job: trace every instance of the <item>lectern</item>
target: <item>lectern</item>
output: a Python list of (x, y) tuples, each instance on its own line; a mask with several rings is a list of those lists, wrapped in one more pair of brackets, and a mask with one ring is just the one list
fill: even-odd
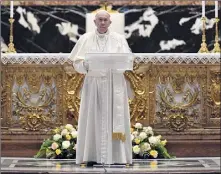
[(120, 70), (124, 71), (129, 70), (133, 70), (133, 61), (134, 57), (132, 53), (87, 53), (85, 59), (85, 60), (89, 65), (89, 70), (91, 71), (96, 70)]

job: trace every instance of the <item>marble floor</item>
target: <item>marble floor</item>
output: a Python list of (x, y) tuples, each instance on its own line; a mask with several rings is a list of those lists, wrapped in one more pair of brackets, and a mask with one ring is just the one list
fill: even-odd
[(204, 174), (208, 173), (221, 174), (220, 165), (220, 157), (198, 158), (180, 158), (165, 160), (166, 159), (150, 160), (133, 160), (133, 164), (131, 166), (121, 165), (96, 165), (92, 167), (87, 167), (83, 166), (83, 167), (75, 164), (75, 160), (55, 160), (27, 158), (3, 157), (1, 159), (1, 173), (6, 174), (11, 173), (22, 174), (31, 173), (29, 174), (36, 173), (43, 174), (50, 173), (54, 174), (61, 173), (93, 173), (126, 173), (128, 174), (133, 173), (140, 174), (138, 173), (170, 174), (175, 173), (179, 174), (184, 173), (189, 173), (193, 174), (198, 173)]

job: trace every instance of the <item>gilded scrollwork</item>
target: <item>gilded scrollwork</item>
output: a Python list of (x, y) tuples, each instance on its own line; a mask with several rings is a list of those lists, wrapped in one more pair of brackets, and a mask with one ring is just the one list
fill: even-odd
[(191, 68), (182, 67), (170, 69), (165, 67), (166, 68), (161, 68), (161, 72), (156, 74), (157, 76), (158, 82), (156, 82), (156, 114), (155, 123), (158, 127), (165, 128), (170, 128), (175, 131), (184, 131), (185, 129), (192, 128), (200, 127), (202, 123), (201, 122), (202, 113), (200, 112), (201, 102), (203, 98), (202, 91), (199, 80), (198, 76), (201, 74), (197, 73), (197, 69), (195, 69), (195, 73)]
[(36, 69), (32, 69), (34, 70), (32, 71), (27, 74), (25, 74), (26, 76), (26, 82), (32, 94), (33, 93), (38, 93), (40, 89), (42, 77), (41, 78), (41, 74), (42, 76), (41, 71), (37, 71)]
[(80, 92), (82, 85), (84, 77), (84, 75), (77, 73), (73, 73), (71, 74), (66, 74), (64, 89), (64, 90), (66, 94), (64, 98), (65, 102), (65, 109), (67, 118), (72, 119), (73, 119), (76, 124), (78, 122), (78, 118), (80, 105)]
[(188, 125), (188, 117), (185, 116), (179, 113), (175, 113), (177, 114), (171, 114), (169, 117), (169, 121), (168, 123), (169, 127), (176, 131), (182, 131), (186, 129)]
[(210, 84), (211, 84), (208, 89), (207, 102), (208, 107), (210, 108), (210, 112), (211, 116), (210, 118), (220, 118), (220, 75), (221, 77), (220, 71), (210, 71), (211, 78), (210, 79)]
[(6, 67), (6, 87), (7, 105), (6, 110), (7, 118), (7, 122), (8, 126), (14, 128), (19, 127), (28, 130), (36, 131), (38, 130), (49, 129), (55, 126), (61, 124), (62, 117), (60, 107), (58, 107), (63, 102), (58, 98), (62, 97), (58, 94), (62, 92), (62, 86), (58, 87), (56, 85), (60, 76), (62, 73), (60, 69), (54, 68), (43, 68), (38, 66), (34, 67), (25, 67)]
[(134, 93), (134, 98), (129, 101), (130, 109), (130, 116), (131, 124), (133, 124), (139, 121), (147, 119), (148, 111), (148, 106), (147, 91), (145, 85), (145, 74), (143, 73), (138, 73), (130, 71), (126, 71), (128, 72), (125, 72), (125, 76), (129, 81), (131, 85), (131, 87)]

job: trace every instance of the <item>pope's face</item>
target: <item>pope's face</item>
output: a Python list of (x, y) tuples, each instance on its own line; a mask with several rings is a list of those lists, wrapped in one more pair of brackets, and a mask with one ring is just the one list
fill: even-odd
[(96, 26), (97, 26), (97, 28), (98, 32), (102, 34), (102, 33), (106, 33), (108, 29), (108, 28), (110, 25), (111, 24), (110, 15), (106, 13), (99, 13), (101, 14), (97, 14), (94, 21)]

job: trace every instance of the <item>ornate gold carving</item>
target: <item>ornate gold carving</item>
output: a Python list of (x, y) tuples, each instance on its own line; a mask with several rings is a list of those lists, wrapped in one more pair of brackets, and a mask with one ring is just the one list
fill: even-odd
[(173, 114), (169, 116), (169, 127), (176, 131), (182, 131), (186, 129), (188, 125), (188, 119), (187, 117), (183, 115), (178, 113), (179, 114)]
[(52, 127), (51, 122), (51, 114), (50, 112), (46, 113), (44, 113), (44, 109), (38, 108), (28, 108), (29, 111), (23, 114), (23, 112), (20, 113), (20, 123), (23, 128), (27, 130), (31, 130), (34, 131), (42, 129), (44, 129), (48, 128), (48, 129)]
[(109, 12), (110, 13), (120, 13), (116, 10), (113, 10), (112, 7), (112, 5), (107, 2), (103, 2), (105, 3), (101, 4), (101, 7), (98, 9), (94, 11), (92, 11), (92, 13), (96, 13), (100, 10), (105, 10)]
[[(165, 64), (160, 65), (156, 64), (149, 65), (139, 64), (134, 67), (136, 71), (132, 72), (129, 71), (124, 74), (130, 82), (135, 95), (133, 99), (129, 101), (130, 103), (131, 123), (133, 124), (138, 121), (142, 122), (146, 125), (154, 124), (155, 128), (170, 128), (179, 132), (189, 128), (199, 128), (207, 126), (219, 126), (220, 118), (219, 112), (220, 104), (219, 94), (220, 90), (219, 80), (220, 76), (220, 69), (217, 69), (217, 65), (179, 65), (177, 66)], [(10, 128), (22, 128), (26, 130), (42, 130), (62, 124), (65, 122), (77, 123), (80, 104), (80, 92), (84, 76), (79, 74), (66, 74), (62, 65), (45, 66), (39, 65), (9, 65), (4, 66), (3, 81), (3, 97), (2, 101), (4, 108), (2, 111), (4, 125)], [(37, 75), (33, 75), (33, 70)], [(70, 118), (75, 121), (68, 120)]]
[(51, 86), (52, 85), (52, 81), (54, 77), (53, 76), (52, 72), (45, 72), (43, 76), (43, 83), (47, 86)]
[(183, 90), (185, 82), (185, 74), (177, 73), (173, 74), (171, 74), (172, 77), (171, 84), (173, 88), (175, 93), (181, 93)]
[(6, 85), (7, 105), (6, 110), (7, 118), (7, 124), (11, 127), (15, 128), (20, 127), (26, 130), (30, 130), (34, 131), (44, 129), (48, 129), (51, 127), (62, 124), (62, 107), (56, 107), (62, 104), (62, 86), (56, 86), (56, 84), (59, 84), (59, 80), (62, 79), (62, 74), (61, 70), (55, 67), (51, 68), (34, 67), (10, 67), (10, 66), (6, 68)]
[(145, 82), (145, 75), (144, 73), (140, 73), (136, 74), (137, 73), (130, 71), (126, 71), (125, 74), (126, 78), (130, 81), (131, 85), (132, 88), (135, 94), (135, 95), (132, 101), (131, 99), (129, 103), (130, 104), (130, 108), (131, 124), (135, 124), (134, 123), (142, 120), (147, 119), (148, 111), (148, 107), (147, 102), (148, 98), (146, 97), (147, 95), (147, 90), (146, 90), (144, 82)]
[(176, 131), (183, 131), (187, 128), (192, 127), (201, 127), (201, 121), (200, 106), (202, 98), (202, 92), (200, 88), (199, 76), (204, 74), (207, 72), (201, 73), (200, 69), (194, 68), (185, 67), (173, 68), (174, 69), (167, 67), (161, 68), (162, 67), (157, 67), (161, 69), (161, 73), (156, 72), (157, 79), (159, 79), (156, 87), (156, 105), (157, 103), (156, 111), (156, 115), (155, 122), (156, 126), (164, 128), (170, 128)]
[(41, 80), (42, 80), (41, 76), (41, 72), (40, 71), (36, 71), (35, 68), (33, 71), (28, 73), (26, 76), (27, 84), (32, 94), (33, 93), (38, 93), (41, 85)]
[(24, 84), (25, 80), (24, 72), (18, 72), (15, 77), (17, 79), (15, 79), (19, 87), (20, 86), (23, 84)]
[(196, 88), (194, 92), (192, 94), (190, 90), (187, 90), (187, 91), (183, 93), (182, 100), (182, 102), (176, 102), (174, 96), (173, 96), (171, 91), (170, 90), (165, 88), (166, 89), (161, 89), (163, 90), (159, 92), (160, 97), (163, 102), (167, 105), (167, 107), (175, 109), (182, 109), (187, 108), (193, 105), (197, 101), (199, 93), (198, 89)]
[(212, 84), (211, 87), (211, 97), (215, 105), (220, 105), (220, 95), (219, 97), (220, 91), (220, 74), (221, 76), (220, 72), (214, 72), (211, 79)]
[(66, 93), (65, 97), (65, 107), (67, 118), (71, 118), (75, 120), (74, 121), (76, 124), (78, 121), (79, 112), (80, 104), (80, 94), (79, 94), (81, 89), (84, 77), (84, 75), (76, 73), (72, 74), (66, 74), (66, 79), (64, 84), (64, 89)]
[(208, 88), (207, 104), (211, 110), (211, 114), (210, 118), (220, 118), (220, 103), (221, 105), (220, 98), (220, 78), (221, 74), (220, 71), (211, 71), (210, 74), (211, 76), (209, 90)]

